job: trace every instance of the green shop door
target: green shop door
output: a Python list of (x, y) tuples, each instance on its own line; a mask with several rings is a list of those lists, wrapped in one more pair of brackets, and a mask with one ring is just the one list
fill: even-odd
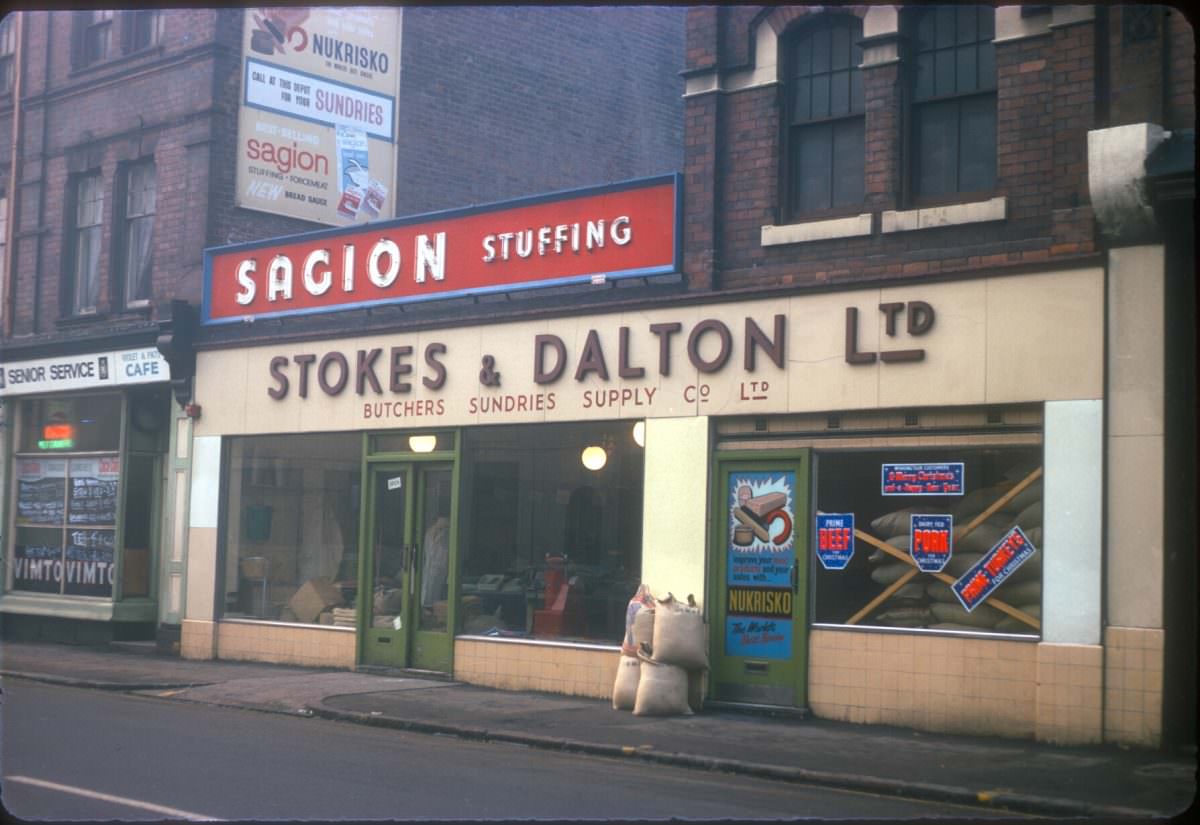
[(711, 684), (712, 697), (718, 701), (803, 708), (807, 702), (807, 618), (806, 595), (809, 537), (809, 451), (803, 449), (780, 459), (780, 452), (741, 454), (717, 459), (712, 498), (713, 519), (710, 561), (711, 642), (713, 650)]
[(453, 638), (449, 603), (452, 563), (452, 467), (450, 463), (373, 464), (369, 470), (368, 503), (362, 554), (359, 620), (360, 662), (366, 665), (450, 672)]

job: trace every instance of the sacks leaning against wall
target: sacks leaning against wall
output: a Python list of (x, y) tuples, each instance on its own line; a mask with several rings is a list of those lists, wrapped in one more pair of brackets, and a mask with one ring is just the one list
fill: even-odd
[(701, 709), (707, 668), (707, 635), (702, 613), (690, 594), (686, 605), (670, 594), (663, 600), (654, 599), (646, 586), (642, 584), (630, 602), (626, 617), (626, 633), (613, 690), (613, 709), (633, 709), (636, 715), (686, 715)]

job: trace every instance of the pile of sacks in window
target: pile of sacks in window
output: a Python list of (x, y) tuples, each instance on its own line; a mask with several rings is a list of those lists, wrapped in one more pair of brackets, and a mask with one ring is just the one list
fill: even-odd
[[(1000, 510), (960, 540), (959, 536), (966, 525), (1015, 485), (1010, 481), (974, 491), (950, 509), (955, 525), (951, 559), (942, 572), (957, 579), (995, 545), (1014, 525), (1018, 525), (1038, 551), (1018, 568), (996, 591), (995, 597), (1040, 620), (1041, 606), (1042, 539), (1042, 482), (1038, 480), (1019, 493)], [(968, 631), (990, 630), (1013, 633), (1035, 633), (1029, 625), (985, 603), (968, 612), (961, 605), (948, 585), (931, 577), (919, 576), (894, 593), (870, 619), (871, 625)], [(910, 517), (912, 513), (931, 512), (927, 507), (906, 507), (874, 519), (871, 523), (874, 533), (907, 554), (910, 544)], [(911, 569), (911, 565), (877, 549), (867, 558), (871, 565), (871, 580), (882, 586), (890, 585)]]
[(702, 707), (704, 675), (708, 667), (706, 647), (706, 630), (702, 614), (691, 594), (686, 605), (668, 594), (666, 599), (655, 599), (643, 583), (630, 601), (626, 616), (626, 631), (612, 696), (613, 709), (632, 710), (634, 714), (659, 716), (690, 715)]

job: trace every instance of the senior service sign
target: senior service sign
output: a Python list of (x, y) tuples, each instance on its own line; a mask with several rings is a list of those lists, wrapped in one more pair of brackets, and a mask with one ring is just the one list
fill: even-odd
[(399, 10), (387, 8), (300, 8), (269, 7), (248, 9), (244, 20), (242, 98), (238, 121), (237, 206), (328, 224), (347, 225), (392, 216), (394, 199), (396, 102), (399, 74)]

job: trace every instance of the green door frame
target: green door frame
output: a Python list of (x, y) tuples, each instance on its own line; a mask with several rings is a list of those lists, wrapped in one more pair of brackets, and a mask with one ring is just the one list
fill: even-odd
[[(811, 450), (805, 449), (713, 452), (711, 472), (710, 505), (709, 601), (711, 660), (710, 693), (717, 701), (734, 701), (749, 704), (776, 704), (801, 708), (807, 705), (807, 672), (809, 619), (808, 592), (812, 514), (811, 487)], [(794, 537), (791, 659), (760, 660), (754, 657), (726, 655), (726, 615), (728, 606), (727, 559), (729, 536), (728, 474), (736, 471), (746, 472), (795, 471), (795, 485), (792, 495)], [(757, 698), (768, 696), (789, 697), (787, 703)]]
[[(385, 451), (373, 451), (376, 436), (402, 436), (412, 433), (389, 431), (363, 433), (360, 485), (360, 508), (358, 574), (359, 608), (356, 619), (356, 660), (359, 665), (378, 664), (379, 657), (368, 655), (383, 646), (370, 644), (377, 634), (391, 638), (391, 654), (385, 658), (388, 666), (430, 670), (453, 673), (454, 636), (457, 624), (459, 577), (458, 547), (461, 465), (461, 430), (443, 429), (437, 432), (447, 438), (451, 446), (426, 453)], [(422, 470), (435, 465), (448, 465), (451, 470), (451, 487), (449, 543), (449, 565), (447, 585), (447, 628), (445, 632), (419, 631), (419, 615), (414, 606), (419, 600), (419, 594), (405, 599), (402, 620), (405, 627), (400, 631), (372, 628), (367, 625), (368, 605), (373, 606), (373, 588), (375, 493), (372, 481), (376, 470), (393, 470), (405, 473), (405, 533), (411, 545), (418, 542), (418, 514), (422, 513), (423, 491), (419, 480)]]

